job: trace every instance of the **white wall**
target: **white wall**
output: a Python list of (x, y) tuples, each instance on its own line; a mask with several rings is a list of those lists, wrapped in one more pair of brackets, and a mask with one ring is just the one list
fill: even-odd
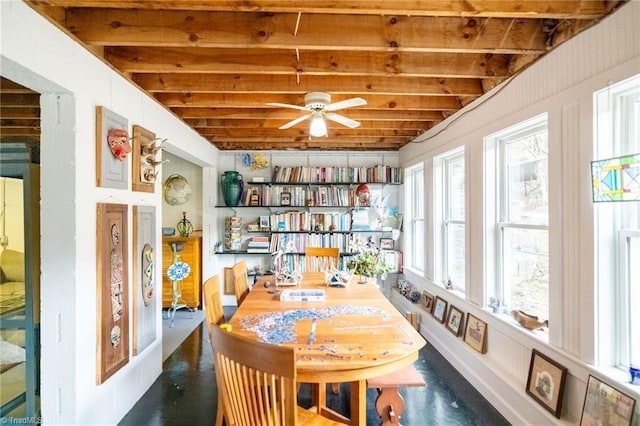
[[(476, 353), (427, 315), (422, 315), (421, 332), (459, 370), (514, 424), (532, 424), (577, 423), (580, 418), (588, 374), (595, 374), (640, 400), (640, 388), (628, 384), (629, 377), (619, 372), (593, 369), (594, 349), (594, 271), (593, 204), (591, 200), (590, 163), (593, 151), (593, 126), (592, 97), (594, 92), (640, 72), (640, 2), (632, 1), (600, 23), (559, 47), (503, 87), (498, 88), (475, 103), (464, 113), (458, 113), (420, 138), (424, 142), (407, 146), (400, 151), (401, 164), (406, 167), (424, 160), (427, 177), (433, 156), (464, 144), (467, 160), (468, 254), (467, 275), (469, 279), (466, 299), (446, 290), (439, 284), (406, 270), (406, 277), (421, 288), (441, 296), (466, 312), (471, 312), (488, 322), (488, 349), (484, 356)], [(546, 337), (529, 332), (482, 309), (486, 300), (484, 289), (485, 272), (484, 265), (483, 192), (483, 137), (544, 112), (548, 112), (550, 156), (550, 248), (552, 293), (549, 344)], [(569, 369), (561, 420), (557, 420), (524, 392), (532, 347), (538, 349)], [(393, 302), (402, 309), (420, 309), (395, 296)], [(426, 238), (426, 253), (433, 253), (436, 248), (429, 232)], [(637, 404), (634, 425), (639, 423), (639, 409)]]
[[(42, 387), (41, 391), (42, 415), (46, 424), (115, 424), (123, 417), (162, 371), (162, 346), (160, 338), (137, 357), (131, 356), (128, 364), (101, 385), (96, 384), (96, 203), (119, 203), (129, 205), (129, 248), (132, 243), (132, 205), (156, 206), (157, 226), (159, 230), (162, 210), (161, 185), (156, 183), (156, 193), (131, 192), (131, 177), (128, 190), (118, 190), (95, 187), (95, 108), (101, 105), (127, 118), (130, 125), (138, 124), (168, 140), (167, 151), (206, 169), (217, 163), (217, 150), (163, 108), (20, 1), (4, 1), (0, 3), (1, 31), (0, 56), (3, 76), (41, 93), (42, 118), (41, 163), (42, 220), (41, 293)], [(157, 335), (161, 336), (160, 305), (161, 291), (157, 291), (158, 321)], [(160, 247), (160, 231), (155, 246)], [(162, 282), (156, 274), (156, 287)], [(129, 269), (129, 284), (133, 280)]]

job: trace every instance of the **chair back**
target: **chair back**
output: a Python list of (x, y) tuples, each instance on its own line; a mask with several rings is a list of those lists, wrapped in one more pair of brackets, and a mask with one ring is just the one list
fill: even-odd
[(225, 320), (220, 291), (220, 285), (219, 276), (216, 274), (205, 281), (203, 285), (204, 303), (204, 308), (206, 317), (206, 321), (209, 332), (211, 332), (211, 327), (222, 324)]
[(308, 272), (321, 272), (332, 269), (338, 269), (339, 261), (339, 249), (334, 247), (330, 248), (326, 247), (305, 247), (305, 270)]
[(234, 280), (234, 291), (236, 299), (237, 305), (238, 307), (249, 293), (247, 265), (245, 260), (235, 263), (232, 269)]
[(227, 426), (250, 426), (254, 425), (291, 426), (297, 424), (297, 410), (295, 352), (293, 348), (257, 342), (224, 330), (218, 327), (211, 327), (211, 342), (214, 358), (217, 385), (223, 410)]

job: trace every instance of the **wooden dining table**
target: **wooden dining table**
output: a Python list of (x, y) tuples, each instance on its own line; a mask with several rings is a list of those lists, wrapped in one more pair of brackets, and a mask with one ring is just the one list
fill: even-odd
[[(366, 380), (397, 371), (413, 363), (418, 357), (418, 352), (426, 343), (424, 339), (382, 293), (375, 283), (358, 284), (356, 276), (347, 287), (333, 287), (325, 285), (324, 273), (305, 273), (299, 286), (275, 287), (274, 276), (263, 276), (258, 279), (247, 297), (242, 303), (229, 322), (233, 332), (254, 339), (274, 344), (294, 346), (297, 354), (297, 381), (314, 385), (314, 405), (323, 416), (352, 425), (366, 425)], [(344, 416), (326, 406), (326, 384), (346, 382), (351, 383), (350, 418)], [(282, 292), (287, 289), (324, 290), (324, 301), (280, 301)]]

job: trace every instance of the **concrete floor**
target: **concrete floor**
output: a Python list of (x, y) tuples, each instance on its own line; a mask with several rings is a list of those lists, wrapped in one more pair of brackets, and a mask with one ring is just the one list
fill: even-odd
[[(214, 424), (217, 402), (217, 393), (212, 354), (206, 327), (202, 324), (196, 328), (176, 351), (165, 361), (162, 374), (120, 423), (121, 426), (160, 425), (210, 425)], [(510, 424), (428, 343), (420, 352), (420, 356), (415, 364), (427, 383), (427, 388), (406, 388), (401, 391), (405, 401), (405, 411), (401, 420), (404, 426), (444, 425), (448, 426), (477, 425), (497, 426)], [(342, 384), (340, 395), (334, 395), (327, 391), (328, 406), (345, 415), (349, 415), (349, 384)], [(374, 406), (376, 391), (370, 388), (367, 392), (367, 425), (378, 425), (379, 421)], [(311, 402), (310, 387), (303, 385), (298, 396), (299, 405), (308, 406)]]

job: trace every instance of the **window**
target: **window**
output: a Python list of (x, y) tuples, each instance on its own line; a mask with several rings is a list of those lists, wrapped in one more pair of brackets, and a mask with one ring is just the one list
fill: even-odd
[(407, 266), (421, 272), (425, 272), (425, 246), (424, 187), (424, 169), (422, 164), (405, 169), (406, 171), (405, 188), (406, 212), (407, 216), (404, 225), (404, 234), (406, 246), (405, 261)]
[[(596, 299), (597, 325), (596, 336), (597, 348), (596, 363), (602, 367), (618, 367), (626, 370), (631, 363), (640, 365), (640, 313), (635, 305), (640, 297), (640, 202), (606, 202), (594, 204), (596, 276)], [(627, 80), (613, 85), (594, 94), (594, 160), (640, 153), (640, 74)]]
[(443, 254), (440, 260), (443, 280), (450, 280), (454, 288), (464, 292), (465, 287), (465, 165), (464, 152), (462, 148), (435, 158), (436, 171), (441, 171), (442, 183), (436, 190), (442, 192), (436, 197), (440, 200), (442, 213), (441, 228), (441, 245)]
[(486, 164), (493, 164), (485, 170), (490, 177), (486, 180), (495, 184), (495, 195), (487, 198), (495, 203), (495, 207), (487, 218), (493, 222), (486, 227), (494, 234), (488, 236), (494, 243), (486, 259), (495, 259), (496, 264), (487, 268), (493, 270), (494, 279), (488, 282), (496, 282), (495, 289), (488, 289), (488, 293), (503, 300), (510, 309), (518, 309), (542, 319), (549, 318), (549, 299), (548, 188), (548, 155), (547, 116), (545, 114), (491, 136), (487, 140), (487, 153), (495, 157)]

